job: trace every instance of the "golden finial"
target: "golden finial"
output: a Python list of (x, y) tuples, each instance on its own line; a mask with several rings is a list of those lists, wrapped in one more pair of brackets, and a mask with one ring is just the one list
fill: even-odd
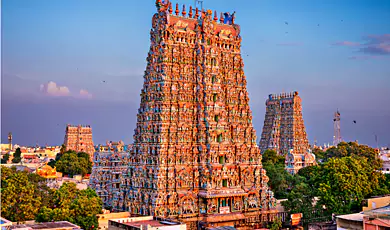
[(185, 17), (186, 15), (185, 5), (183, 5), (182, 16)]
[(179, 11), (178, 6), (180, 4), (176, 3), (176, 8), (175, 13), (177, 17), (179, 15)]
[(192, 6), (190, 6), (189, 13), (189, 18), (192, 18), (193, 15), (192, 10)]
[(214, 21), (217, 21), (218, 20), (217, 13), (215, 10), (214, 15)]
[(169, 2), (169, 14), (172, 14), (173, 10), (172, 9), (172, 4), (173, 3)]

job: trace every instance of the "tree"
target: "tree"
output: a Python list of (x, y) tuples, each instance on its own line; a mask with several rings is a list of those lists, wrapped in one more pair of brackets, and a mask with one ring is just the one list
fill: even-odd
[(80, 158), (75, 152), (65, 152), (61, 157), (55, 164), (57, 171), (73, 176), (74, 175), (80, 174), (83, 176), (86, 174), (91, 173), (92, 165), (90, 161), (88, 155), (88, 159), (82, 154), (80, 154)]
[(307, 183), (301, 182), (294, 187), (291, 192), (287, 194), (287, 200), (282, 202), (282, 204), (286, 211), (290, 213), (290, 214), (297, 213), (302, 213), (304, 217), (309, 217), (311, 216), (314, 209), (313, 205), (314, 197), (314, 192)]
[(48, 187), (47, 184), (46, 179), (35, 173), (29, 173), (27, 174), (29, 182), (33, 184), (34, 186), (34, 196), (43, 198), (45, 198), (41, 200), (42, 204), (41, 203), (42, 206), (49, 205), (53, 198), (52, 199), (54, 191), (54, 190)]
[(271, 230), (277, 230), (281, 229), (282, 225), (282, 220), (280, 218), (276, 218), (273, 223), (269, 226), (267, 227)]
[(17, 148), (13, 155), (12, 163), (13, 161), (13, 163), (17, 163), (21, 162), (21, 152), (20, 148)]
[(312, 152), (316, 157), (316, 161), (318, 162), (322, 162), (325, 157), (325, 152), (321, 150), (322, 149), (315, 147), (317, 148), (314, 148)]
[(92, 170), (92, 162), (91, 162), (88, 154), (83, 152), (76, 153), (75, 151), (70, 150), (62, 154), (58, 153), (56, 157), (56, 161), (52, 161), (48, 164), (53, 167), (55, 166), (58, 172), (62, 172), (62, 173), (71, 175), (71, 176), (75, 175), (80, 174), (83, 176), (86, 174), (90, 174)]
[(278, 155), (276, 151), (274, 150), (265, 150), (263, 154), (262, 155), (262, 163), (265, 164), (274, 164), (283, 165), (284, 167), (285, 161), (285, 157), (283, 156)]
[(285, 169), (285, 157), (279, 155), (273, 150), (267, 150), (263, 153), (262, 158), (263, 168), (265, 169), (269, 180), (268, 184), (274, 193), (275, 197), (279, 199), (283, 199), (287, 197), (288, 190), (291, 190), (294, 185), (295, 177), (287, 172)]
[(325, 205), (329, 213), (334, 213), (341, 214), (361, 211), (361, 204), (362, 200), (372, 195), (376, 195), (388, 193), (387, 189), (380, 188), (380, 181), (384, 180), (384, 176), (368, 163), (368, 159), (364, 157), (354, 156), (347, 156), (349, 157), (337, 158), (330, 158), (317, 172), (315, 182), (317, 189), (318, 187), (317, 193), (320, 197), (319, 204)]
[(348, 143), (344, 142), (340, 142), (337, 147), (332, 147), (326, 150), (324, 157), (325, 162), (326, 161), (332, 158), (339, 158), (351, 156), (357, 156), (366, 158), (369, 164), (373, 166), (377, 170), (381, 168), (382, 167), (382, 163), (378, 156), (378, 154), (376, 150), (368, 146), (364, 145), (359, 145), (359, 144), (355, 142), (350, 142)]
[(8, 161), (10, 157), (10, 154), (8, 153), (6, 153), (1, 160), (2, 165), (3, 164), (7, 164)]
[[(2, 178), (1, 205), (1, 212), (3, 217), (12, 221), (20, 223), (21, 222), (34, 219), (40, 207), (41, 203), (41, 197), (36, 196), (35, 191), (35, 187), (33, 183), (29, 182), (28, 177), (26, 172), (18, 172), (10, 174), (9, 173), (13, 171), (6, 170), (8, 175), (6, 178)], [(3, 167), (2, 170), (3, 173)]]
[(42, 222), (64, 220), (71, 222), (78, 225), (84, 229), (90, 229), (94, 226), (98, 226), (97, 214), (101, 213), (102, 209), (102, 201), (97, 195), (95, 191), (89, 188), (85, 190), (78, 190), (75, 183), (64, 183), (59, 189), (55, 191), (54, 198), (50, 207), (45, 206), (41, 208), (36, 218), (36, 222)]

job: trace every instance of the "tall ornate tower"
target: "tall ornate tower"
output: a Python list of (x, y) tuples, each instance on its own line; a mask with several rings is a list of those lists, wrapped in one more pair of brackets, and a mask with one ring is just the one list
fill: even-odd
[(88, 125), (81, 125), (75, 126), (67, 124), (66, 131), (64, 141), (64, 145), (66, 146), (66, 150), (73, 150), (77, 152), (85, 152), (89, 154), (90, 156), (91, 162), (95, 151), (92, 138), (92, 128)]
[(342, 140), (341, 138), (340, 123), (340, 112), (337, 110), (334, 115), (334, 120), (333, 118), (334, 124), (334, 133), (333, 142), (333, 146), (337, 146)]
[(177, 3), (174, 13), (171, 4), (156, 0), (157, 12), (153, 17), (152, 22), (150, 50), (148, 54), (140, 105), (138, 112), (133, 147), (130, 153), (128, 176), (121, 185), (127, 187), (128, 192), (123, 193), (114, 207), (128, 210), (132, 213), (172, 218), (187, 222), (190, 230), (201, 226), (222, 225), (242, 226), (268, 219), (270, 214), (275, 212), (275, 200), (267, 185), (268, 179), (261, 163), (261, 155), (256, 142), (256, 133), (252, 125), (252, 113), (248, 105), (249, 101), (240, 50), (241, 40), (239, 25), (234, 23), (234, 15), (226, 13), (218, 19), (216, 13), (189, 8), (188, 15), (184, 5), (180, 16)]
[(260, 144), (261, 151), (263, 152), (267, 149), (273, 149), (279, 154), (284, 155), (288, 153), (292, 148), (295, 154), (305, 154), (310, 147), (305, 129), (302, 113), (301, 99), (296, 91), (289, 93), (284, 93), (277, 95), (270, 95), (266, 102), (266, 111), (263, 129)]

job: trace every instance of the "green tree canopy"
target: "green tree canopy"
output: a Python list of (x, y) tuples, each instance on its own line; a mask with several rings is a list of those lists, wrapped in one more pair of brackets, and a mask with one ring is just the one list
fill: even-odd
[(320, 198), (319, 203), (326, 206), (327, 210), (331, 212), (340, 214), (361, 211), (361, 206), (362, 200), (373, 195), (387, 194), (389, 189), (380, 187), (380, 181), (386, 180), (383, 174), (377, 171), (368, 163), (368, 159), (364, 157), (352, 156), (348, 156), (346, 157), (329, 159), (317, 172), (314, 182), (317, 188), (317, 194)]
[(19, 223), (26, 220), (30, 220), (34, 219), (36, 214), (37, 214), (42, 202), (42, 198), (35, 194), (36, 186), (30, 181), (26, 172), (16, 172), (16, 170), (6, 168), (2, 166), (2, 179), (1, 202), (1, 210), (2, 216), (11, 221), (17, 222)]
[(77, 153), (73, 151), (67, 151), (59, 157), (59, 159), (55, 161), (52, 165), (56, 166), (57, 171), (66, 174), (73, 176), (74, 175), (80, 174), (83, 176), (87, 174), (90, 174), (92, 169), (92, 162), (90, 162), (89, 156), (87, 153), (81, 152)]
[(296, 182), (295, 181), (299, 177), (289, 174), (285, 169), (285, 156), (281, 156), (277, 154), (275, 150), (265, 150), (262, 156), (262, 161), (263, 167), (266, 171), (266, 173), (269, 178), (268, 184), (272, 191), (273, 191), (276, 198), (281, 199), (287, 198), (288, 193), (294, 186)]
[(337, 147), (332, 147), (326, 150), (324, 157), (324, 160), (328, 160), (332, 158), (339, 158), (351, 156), (358, 156), (366, 158), (368, 163), (376, 169), (380, 169), (382, 167), (382, 163), (378, 156), (378, 154), (376, 150), (375, 149), (365, 145), (359, 145), (358, 143), (354, 142), (340, 142)]
[[(328, 214), (334, 213), (339, 214), (358, 212), (362, 211), (362, 200), (374, 196), (388, 194), (390, 189), (390, 175), (383, 175), (378, 169), (382, 167), (382, 163), (377, 156), (376, 150), (372, 148), (352, 142), (348, 143), (342, 142), (337, 147), (333, 147), (324, 152), (318, 151), (316, 155), (323, 156), (324, 162), (318, 165), (306, 167), (299, 170), (295, 178), (290, 192), (286, 195), (287, 201), (283, 203), (286, 210), (291, 213), (303, 213), (305, 218), (310, 218), (311, 210), (323, 211)], [(316, 207), (312, 207), (312, 199), (317, 196), (319, 199)], [(285, 177), (280, 172), (281, 178)]]
[(75, 183), (64, 183), (59, 189), (55, 190), (51, 189), (46, 186), (45, 179), (36, 174), (29, 173), (25, 171), (16, 171), (16, 167), (10, 168), (1, 166), (1, 210), (2, 216), (12, 221), (19, 222), (23, 222), (27, 220), (36, 220), (37, 222), (60, 221), (68, 221), (78, 225), (85, 229), (90, 229), (98, 226), (97, 216), (102, 210), (102, 201), (97, 195), (95, 191), (89, 188), (84, 190), (78, 190)]
[(13, 156), (12, 162), (15, 163), (20, 163), (21, 161), (21, 152), (20, 148), (17, 148), (14, 153)]
[(10, 154), (8, 153), (6, 153), (1, 160), (2, 165), (3, 164), (7, 164), (8, 161), (10, 157)]
[(98, 226), (98, 223), (96, 214), (101, 213), (102, 209), (102, 201), (97, 195), (95, 191), (89, 188), (85, 190), (78, 190), (75, 183), (64, 183), (59, 189), (55, 191), (52, 203), (50, 207), (45, 206), (41, 208), (35, 220), (39, 222), (55, 221), (64, 220), (69, 221), (76, 224), (80, 226), (84, 229), (91, 229), (93, 225), (94, 227)]
[(262, 155), (262, 163), (265, 164), (272, 164), (283, 165), (284, 168), (285, 161), (285, 157), (283, 156), (278, 155), (276, 151), (274, 150), (265, 150), (263, 154)]

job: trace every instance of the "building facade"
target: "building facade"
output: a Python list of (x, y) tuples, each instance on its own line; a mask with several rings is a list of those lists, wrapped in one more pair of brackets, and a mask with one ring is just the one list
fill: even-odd
[(256, 142), (256, 133), (252, 124), (252, 113), (248, 105), (249, 100), (243, 62), (240, 51), (241, 43), (240, 26), (234, 23), (234, 14), (225, 13), (218, 18), (215, 12), (189, 8), (188, 14), (185, 8), (180, 12), (177, 3), (175, 10), (170, 2), (156, 0), (157, 12), (152, 18), (151, 43), (148, 55), (140, 106), (138, 113), (133, 146), (130, 152), (129, 170), (121, 185), (125, 187), (114, 206), (118, 209), (127, 210), (133, 214), (152, 215), (186, 222), (189, 229), (194, 229), (222, 225), (241, 227), (268, 220), (275, 212), (276, 201), (267, 184), (269, 179), (262, 167), (260, 152)]
[(382, 168), (381, 169), (382, 173), (387, 174), (389, 174), (390, 172), (390, 150), (387, 146), (387, 148), (381, 148), (379, 151), (379, 157), (383, 162)]
[(76, 126), (67, 124), (66, 131), (64, 141), (64, 145), (66, 146), (66, 150), (72, 150), (78, 152), (85, 152), (89, 154), (90, 155), (90, 159), (92, 160), (95, 150), (92, 137), (92, 128), (88, 125), (78, 125)]
[(90, 187), (94, 189), (99, 197), (103, 200), (103, 205), (107, 208), (113, 206), (114, 199), (118, 199), (119, 195), (117, 193), (123, 192), (124, 186), (121, 186), (121, 182), (124, 178), (124, 174), (128, 171), (129, 153), (125, 151), (127, 150), (126, 147), (121, 140), (120, 142), (107, 142), (106, 146), (99, 145), (96, 149), (93, 159), (93, 163), (92, 172), (90, 178)]
[(299, 170), (300, 169), (305, 167), (310, 166), (316, 165), (316, 160), (315, 156), (311, 151), (309, 148), (306, 153), (302, 154), (295, 154), (292, 149), (291, 149), (289, 153), (286, 156), (285, 165), (285, 169), (291, 174), (296, 174)]

